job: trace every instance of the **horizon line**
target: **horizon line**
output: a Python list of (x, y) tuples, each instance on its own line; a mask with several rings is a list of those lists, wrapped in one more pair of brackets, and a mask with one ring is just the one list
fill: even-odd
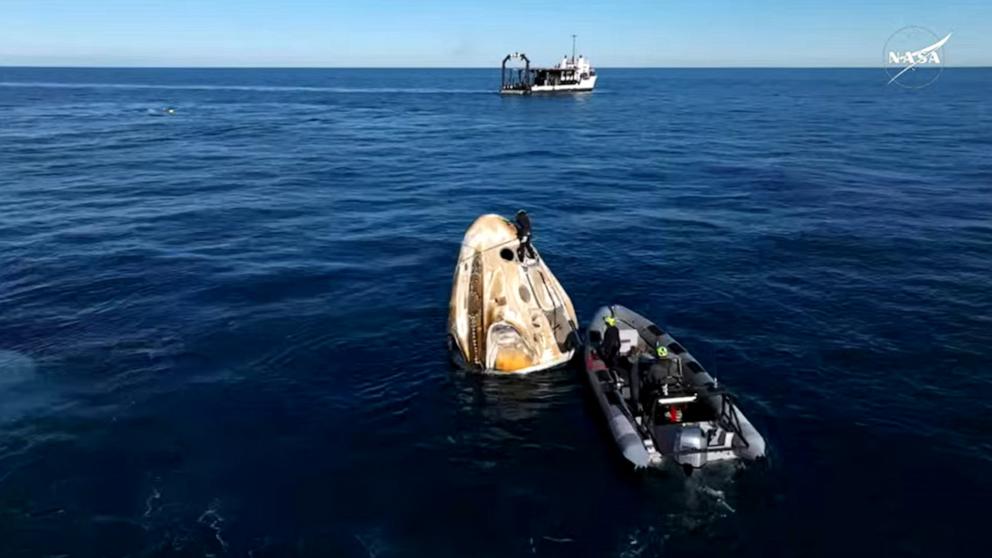
[[(23, 69), (176, 69), (229, 70), (404, 70), (499, 70), (499, 66), (266, 66), (234, 65), (230, 66), (216, 65), (91, 65), (42, 65), (20, 64), (6, 65), (0, 64), (0, 69), (18, 68)], [(864, 65), (860, 66), (783, 66), (769, 65), (735, 66), (713, 65), (715, 66), (598, 66), (597, 69), (710, 69), (804, 69), (808, 70), (851, 69), (884, 69), (885, 66)], [(992, 65), (953, 65), (944, 67), (944, 69), (992, 69)]]

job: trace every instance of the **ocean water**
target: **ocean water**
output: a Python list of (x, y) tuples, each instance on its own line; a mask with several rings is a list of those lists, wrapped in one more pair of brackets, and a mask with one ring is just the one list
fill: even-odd
[[(0, 68), (0, 557), (344, 556), (945, 556), (983, 553), (992, 481), (992, 109), (992, 70), (949, 69), (929, 89), (896, 89), (879, 70), (604, 70), (596, 93), (571, 97), (500, 98), (494, 70), (153, 70)], [(511, 214), (523, 206), (534, 218), (535, 242), (586, 320), (600, 304), (622, 303), (662, 323), (740, 397), (743, 410), (769, 440), (770, 458), (765, 466), (715, 468), (693, 477), (626, 471), (574, 367), (517, 378), (484, 377), (453, 370), (444, 348), (450, 280), (462, 233), (479, 213)]]

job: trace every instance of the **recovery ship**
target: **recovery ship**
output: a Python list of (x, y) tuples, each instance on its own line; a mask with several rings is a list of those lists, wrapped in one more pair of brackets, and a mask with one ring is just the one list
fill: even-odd
[[(597, 79), (596, 71), (583, 55), (575, 56), (575, 35), (573, 35), (573, 47), (571, 57), (566, 56), (555, 66), (546, 68), (530, 66), (530, 60), (524, 53), (516, 52), (508, 55), (503, 59), (501, 67), (501, 84), (500, 93), (508, 95), (524, 95), (548, 93), (565, 93), (590, 92), (594, 89)], [(524, 67), (508, 67), (509, 62), (522, 62)]]

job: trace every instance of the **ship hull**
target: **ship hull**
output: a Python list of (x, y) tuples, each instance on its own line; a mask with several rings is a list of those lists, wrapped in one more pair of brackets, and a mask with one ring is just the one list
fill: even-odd
[(594, 89), (598, 76), (593, 76), (579, 81), (579, 83), (573, 84), (543, 85), (533, 85), (530, 92), (536, 94), (541, 93), (567, 93), (590, 92)]
[(578, 83), (574, 84), (542, 85), (533, 85), (525, 89), (517, 88), (507, 88), (501, 89), (500, 93), (504, 95), (520, 95), (543, 94), (563, 94), (592, 92), (595, 86), (597, 75), (583, 80)]

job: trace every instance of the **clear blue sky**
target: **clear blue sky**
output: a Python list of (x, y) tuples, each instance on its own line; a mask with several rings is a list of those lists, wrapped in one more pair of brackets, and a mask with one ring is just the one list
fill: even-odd
[(950, 65), (992, 65), (992, 0), (754, 0), (641, 0), (585, 1), (357, 0), (349, 2), (323, 0), (0, 0), (0, 65), (215, 66), (343, 66), (492, 67), (507, 51), (526, 51), (537, 64), (551, 63), (570, 49), (570, 34), (579, 34), (579, 51), (588, 55), (596, 66), (879, 66), (886, 38), (903, 25), (922, 25), (941, 35), (955, 33), (944, 51)]

